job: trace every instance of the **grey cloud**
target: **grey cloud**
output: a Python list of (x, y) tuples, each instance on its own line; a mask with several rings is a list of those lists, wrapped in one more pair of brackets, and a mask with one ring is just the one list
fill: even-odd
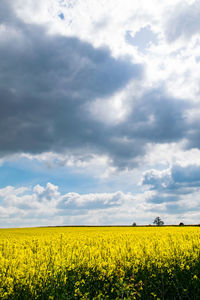
[(152, 190), (161, 190), (170, 191), (181, 189), (182, 193), (183, 192), (185, 188), (195, 187), (199, 187), (200, 179), (200, 166), (196, 165), (192, 165), (184, 166), (174, 164), (171, 168), (162, 171), (158, 171), (153, 169), (149, 170), (144, 173), (141, 181), (143, 185), (150, 185)]
[(16, 18), (12, 9), (11, 5), (11, 1), (9, 0), (1, 0), (0, 5), (0, 24), (13, 24), (16, 19)]
[(143, 95), (142, 99), (133, 107), (133, 111), (129, 118), (128, 123), (128, 134), (140, 138), (157, 143), (170, 142), (181, 140), (186, 134), (187, 130), (187, 126), (184, 115), (185, 110), (189, 107), (186, 101), (179, 99), (175, 99), (166, 95), (165, 91), (157, 89)]
[(187, 149), (196, 148), (200, 148), (200, 121), (192, 121), (190, 126), (190, 130), (188, 130), (187, 139), (187, 143), (185, 147)]
[(153, 170), (149, 170), (144, 173), (141, 182), (144, 185), (149, 185), (149, 189), (157, 192), (149, 198), (149, 202), (160, 204), (158, 203), (172, 202), (176, 202), (182, 198), (186, 196), (192, 195), (199, 191), (200, 183), (200, 166), (194, 165), (189, 165), (184, 167), (179, 165), (173, 165), (172, 167), (166, 170), (161, 171)]
[(128, 167), (133, 167), (136, 162), (131, 160), (136, 157), (141, 156), (145, 153), (146, 143), (167, 143), (179, 141), (188, 135), (188, 125), (184, 115), (189, 105), (186, 101), (179, 99), (178, 101), (172, 97), (167, 96), (164, 90), (162, 88), (147, 92), (138, 100), (136, 100), (132, 107), (128, 118), (122, 123), (115, 127), (115, 133), (109, 142), (112, 149), (112, 155), (117, 163), (118, 166), (123, 167), (130, 166)]
[(0, 151), (1, 155), (17, 152), (23, 152), (40, 153), (44, 151), (51, 151), (60, 152), (70, 149), (98, 148), (104, 137), (104, 128), (88, 117), (88, 113), (83, 108), (85, 104), (93, 101), (97, 98), (106, 97), (121, 89), (132, 79), (140, 79), (142, 75), (142, 66), (132, 63), (126, 58), (114, 59), (107, 48), (94, 49), (89, 43), (81, 41), (76, 38), (70, 38), (46, 34), (45, 28), (21, 23), (20, 26), (15, 24), (16, 33), (9, 39), (9, 27), (7, 36), (0, 45), (0, 103), (1, 107), (0, 114)]
[[(44, 27), (25, 24), (13, 17), (13, 12), (7, 7), (7, 2), (3, 1), (0, 5), (9, 11), (7, 23), (16, 31), (11, 31), (8, 25), (7, 33), (0, 31), (3, 36), (0, 48), (0, 156), (22, 152), (38, 154), (44, 152), (71, 153), (75, 155), (85, 154), (88, 158), (92, 153), (108, 155), (118, 168), (132, 168), (136, 166), (138, 158), (145, 154), (147, 143), (169, 143), (179, 141), (187, 137), (190, 144), (194, 143), (194, 137), (190, 133), (191, 127), (198, 135), (198, 128), (193, 124), (189, 124), (185, 118), (185, 113), (191, 106), (186, 101), (168, 96), (163, 88), (147, 91), (139, 99), (135, 99), (135, 90), (126, 95), (130, 104), (129, 115), (124, 122), (108, 125), (100, 122), (91, 117), (85, 107), (93, 103), (97, 99), (105, 99), (123, 88), (132, 80), (142, 80), (144, 66), (131, 63), (127, 57), (119, 59), (114, 59), (108, 49), (104, 48), (96, 49), (91, 45), (78, 39), (54, 35), (48, 35)], [(3, 16), (0, 22), (5, 23)], [(10, 18), (15, 23), (9, 22)]]
[(169, 18), (168, 19), (166, 26), (166, 36), (169, 42), (173, 42), (177, 39), (181, 37), (187, 38), (187, 39), (191, 38), (193, 34), (199, 33), (200, 29), (200, 20), (199, 16), (200, 12), (200, 1), (198, 0), (192, 4), (188, 4), (184, 2), (174, 7), (172, 12)]
[(103, 209), (116, 206), (120, 206), (122, 204), (124, 196), (122, 192), (115, 192), (117, 193), (109, 194), (95, 194), (81, 195), (77, 193), (69, 193), (63, 196), (60, 200), (57, 205), (57, 208), (66, 210), (71, 209), (99, 209)]
[(142, 182), (143, 185), (150, 185), (152, 190), (160, 190), (168, 188), (173, 186), (174, 184), (171, 174), (171, 170), (169, 169), (162, 171), (150, 170), (146, 171), (143, 175)]

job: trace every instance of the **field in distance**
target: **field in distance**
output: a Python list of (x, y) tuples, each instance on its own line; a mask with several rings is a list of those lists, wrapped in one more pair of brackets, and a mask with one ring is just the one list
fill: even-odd
[(60, 227), (16, 229), (0, 229), (0, 299), (56, 299), (60, 300), (65, 299), (199, 299), (200, 291), (200, 227), (186, 227)]

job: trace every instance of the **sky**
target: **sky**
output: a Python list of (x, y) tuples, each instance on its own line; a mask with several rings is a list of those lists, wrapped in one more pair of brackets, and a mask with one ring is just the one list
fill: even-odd
[(151, 224), (158, 215), (167, 224), (200, 224), (200, 17), (200, 1), (186, 0), (150, 0), (83, 0), (0, 0), (0, 227), (14, 227), (68, 225), (112, 225)]

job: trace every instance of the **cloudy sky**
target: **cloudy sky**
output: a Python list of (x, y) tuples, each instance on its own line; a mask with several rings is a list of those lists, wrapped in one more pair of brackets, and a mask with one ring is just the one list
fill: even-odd
[(200, 17), (200, 1), (186, 0), (150, 0), (42, 0), (0, 0), (0, 227), (14, 227), (48, 225), (74, 225), (133, 224), (151, 224), (156, 216), (160, 216), (166, 224), (191, 223), (200, 223)]

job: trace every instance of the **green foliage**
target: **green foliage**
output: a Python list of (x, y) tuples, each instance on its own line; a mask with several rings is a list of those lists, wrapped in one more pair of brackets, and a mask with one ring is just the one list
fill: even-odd
[(153, 222), (153, 224), (158, 225), (156, 226), (160, 226), (164, 225), (164, 223), (159, 216), (155, 218)]

